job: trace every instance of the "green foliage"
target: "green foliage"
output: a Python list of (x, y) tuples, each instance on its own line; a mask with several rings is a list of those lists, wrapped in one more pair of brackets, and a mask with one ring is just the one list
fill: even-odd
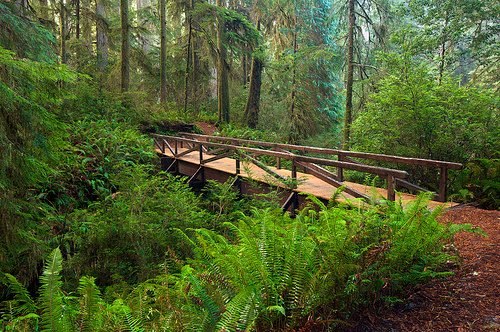
[(64, 296), (61, 289), (62, 283), (60, 273), (62, 269), (62, 256), (59, 248), (55, 248), (46, 261), (43, 274), (40, 279), (41, 283), (40, 291), (39, 306), (42, 312), (41, 317), (42, 331), (47, 331), (56, 332), (69, 331), (68, 313), (65, 310), (64, 302), (65, 302)]
[(194, 9), (191, 14), (198, 24), (203, 27), (205, 33), (209, 30), (213, 31), (210, 35), (206, 34), (205, 36), (209, 41), (209, 46), (214, 47), (216, 42), (210, 39), (216, 34), (213, 32), (215, 19), (221, 20), (224, 25), (227, 47), (234, 52), (241, 52), (242, 48), (249, 47), (258, 43), (260, 36), (258, 31), (253, 24), (251, 24), (245, 16), (233, 10), (207, 3), (201, 2), (203, 3), (196, 3)]
[(118, 190), (117, 186), (110, 182), (110, 177), (124, 167), (128, 167), (138, 164), (150, 164), (153, 160), (152, 143), (150, 138), (142, 135), (129, 124), (111, 120), (96, 120), (88, 118), (76, 122), (71, 125), (70, 144), (65, 151), (65, 163), (60, 166), (55, 174), (50, 177), (50, 182), (40, 188), (40, 196), (47, 200), (57, 207), (69, 209), (84, 207), (94, 200), (105, 197)]
[(76, 246), (76, 253), (69, 262), (70, 270), (79, 275), (91, 275), (97, 278), (100, 285), (109, 285), (116, 279), (134, 283), (151, 278), (158, 273), (160, 264), (167, 258), (165, 249), (169, 247), (173, 255), (183, 257), (187, 254), (178, 240), (174, 229), (179, 228), (183, 229), (191, 227), (211, 227), (211, 215), (199, 208), (201, 202), (184, 181), (167, 174), (151, 175), (151, 168), (147, 166), (129, 166), (122, 163), (117, 165), (119, 171), (110, 177), (110, 185), (117, 189), (116, 193), (92, 205), (86, 210), (77, 210), (68, 217), (70, 224), (66, 237), (68, 249)]
[(80, 331), (96, 331), (98, 326), (102, 324), (100, 312), (102, 309), (102, 302), (99, 288), (95, 284), (94, 278), (85, 276), (80, 279), (79, 284), (78, 291), (80, 307), (79, 310), (79, 317), (76, 323), (78, 326)]
[[(55, 165), (62, 160), (58, 151), (67, 145), (64, 139), (64, 126), (48, 109), (57, 105), (64, 92), (60, 85), (74, 82), (78, 75), (64, 67), (23, 59), (17, 59), (12, 52), (0, 47), (0, 130), (0, 231), (2, 238), (0, 245), (0, 269), (18, 276), (23, 282), (35, 276), (37, 264), (41, 261), (45, 243), (41, 240), (45, 235), (46, 229), (35, 222), (46, 215), (46, 206), (35, 204), (36, 198), (30, 195), (30, 189), (46, 181), (49, 176), (53, 174)], [(18, 264), (20, 258), (24, 264)], [(44, 231), (37, 233), (39, 229)]]
[(458, 193), (451, 197), (456, 201), (465, 202), (473, 201), (479, 203), (480, 207), (490, 209), (498, 209), (500, 206), (500, 181), (498, 180), (500, 177), (500, 159), (484, 159), (474, 159), (465, 164), (464, 170), (458, 174), (456, 181), (454, 183), (454, 191)]
[(8, 326), (13, 330), (27, 331), (38, 326), (39, 315), (36, 314), (37, 307), (35, 302), (31, 297), (26, 288), (13, 276), (7, 273), (1, 276), (0, 282), (5, 285), (11, 294), (13, 295), (12, 300), (5, 301), (0, 308), (0, 313), (2, 313), (0, 324), (0, 329), (2, 326), (1, 321), (7, 322)]
[[(188, 326), (190, 322), (200, 330), (277, 330), (299, 326), (310, 316), (321, 322), (341, 321), (364, 305), (385, 298), (394, 298), (405, 288), (433, 277), (450, 275), (441, 270), (443, 263), (452, 258), (442, 249), (455, 232), (469, 228), (464, 226), (440, 224), (436, 219), (440, 210), (429, 211), (427, 207), (428, 197), (424, 195), (407, 207), (394, 203), (365, 210), (350, 210), (340, 207), (328, 208), (318, 201), (320, 211), (305, 209), (295, 221), (277, 211), (255, 211), (254, 216), (245, 218), (237, 224), (225, 223), (232, 234), (229, 239), (216, 232), (205, 229), (197, 229), (187, 233), (185, 239), (193, 248), (195, 256), (184, 268), (170, 291), (181, 320)], [(193, 317), (203, 317), (200, 322)]]
[[(353, 149), (364, 151), (460, 162), (464, 162), (473, 157), (491, 157), (499, 150), (498, 139), (499, 132), (498, 105), (499, 99), (491, 91), (471, 86), (461, 86), (454, 80), (445, 76), (440, 83), (436, 81), (432, 71), (407, 53), (401, 55), (394, 53), (387, 53), (382, 56), (386, 74), (377, 84), (377, 92), (372, 94), (367, 106), (367, 111), (360, 114), (352, 125)], [(412, 170), (419, 172), (416, 179), (431, 188), (437, 182), (433, 180), (436, 175), (420, 170)]]
[(14, 2), (9, 3), (3, 2), (0, 5), (0, 47), (12, 50), (20, 57), (27, 58), (33, 60), (51, 63), (55, 62), (56, 56), (53, 47), (55, 43), (55, 36), (44, 27), (39, 24), (19, 15), (15, 6)]

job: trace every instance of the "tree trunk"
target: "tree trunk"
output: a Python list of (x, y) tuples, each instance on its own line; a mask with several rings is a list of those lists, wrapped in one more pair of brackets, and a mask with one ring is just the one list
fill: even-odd
[(28, 0), (16, 0), (15, 3), (16, 5), (23, 14), (29, 11), (30, 10), (30, 6)]
[[(151, 5), (150, 0), (137, 0), (136, 2), (137, 16), (137, 20), (139, 25), (148, 30), (152, 30), (153, 28), (152, 24), (149, 21), (148, 16), (151, 12), (150, 7)], [(142, 51), (146, 54), (150, 53), (151, 45), (150, 35), (146, 34), (139, 36), (142, 46), (141, 44)], [(147, 11), (147, 13), (143, 12)]]
[(108, 45), (107, 26), (105, 18), (106, 14), (105, 11), (104, 0), (96, 0), (96, 13), (97, 19), (96, 24), (97, 64), (98, 68), (101, 73), (104, 72), (108, 64)]
[[(218, 50), (217, 73), (217, 84), (218, 106), (218, 121), (221, 123), (229, 123), (230, 119), (230, 113), (229, 91), (228, 76), (227, 53), (225, 42), (224, 22), (222, 18), (217, 18), (217, 46)], [(216, 0), (216, 5), (220, 7), (221, 5), (221, 0)]]
[(187, 41), (186, 64), (185, 73), (184, 106), (184, 113), (188, 112), (187, 111), (188, 100), (189, 88), (190, 66), (191, 61), (192, 43), (192, 22), (191, 11), (193, 8), (193, 3), (192, 1), (186, 13), (187, 21), (187, 25), (188, 37)]
[(81, 14), (82, 16), (80, 20), (81, 24), (81, 37), (83, 40), (83, 44), (90, 57), (93, 53), (92, 38), (93, 23), (91, 20), (89, 13), (91, 5), (91, 0), (79, 0), (81, 9)]
[(167, 97), (167, 82), (166, 77), (167, 79), (166, 66), (166, 0), (160, 0), (160, 23), (161, 27), (160, 36), (161, 39), (160, 56), (160, 102), (165, 104)]
[(449, 16), (448, 12), (446, 12), (444, 25), (441, 38), (440, 62), (439, 67), (439, 73), (438, 82), (439, 86), (441, 84), (444, 72), (446, 60), (446, 50), (447, 32), (449, 17)]
[(130, 76), (130, 66), (129, 62), (130, 52), (129, 27), (128, 16), (129, 11), (128, 4), (128, 0), (120, 0), (121, 22), (121, 35), (122, 39), (121, 52), (121, 92), (125, 92), (129, 90)]
[(48, 4), (48, 0), (40, 0), (40, 16), (46, 25), (46, 21), (49, 21), (49, 14), (48, 10), (49, 10)]
[(290, 98), (291, 100), (290, 106), (291, 128), (289, 135), (289, 143), (294, 144), (296, 143), (298, 134), (297, 125), (298, 118), (295, 107), (296, 101), (296, 61), (295, 57), (298, 50), (297, 37), (297, 20), (295, 16), (294, 21), (293, 44), (293, 60), (292, 79), (291, 94)]
[(346, 106), (344, 122), (343, 143), (343, 149), (349, 149), (350, 139), (350, 129), (352, 122), (353, 89), (354, 53), (354, 37), (355, 15), (355, 0), (349, 0), (348, 7), (349, 12), (348, 13), (349, 17), (348, 36), (347, 63), (347, 70), (346, 93)]
[(60, 49), (61, 63), (65, 64), (66, 63), (67, 63), (66, 40), (67, 31), (66, 10), (64, 0), (60, 0)]
[(248, 73), (247, 62), (248, 64), (247, 58), (246, 49), (242, 56), (242, 85), (245, 86), (248, 82)]
[(263, 64), (260, 58), (254, 56), (252, 60), (251, 69), (249, 91), (245, 112), (245, 116), (247, 123), (248, 127), (253, 128), (257, 127), (259, 115), (260, 107), (261, 80), (261, 76), (263, 68)]
[(198, 54), (199, 44), (199, 40), (194, 34), (192, 37), (192, 48), (191, 52), (192, 56), (192, 71), (191, 69), (192, 77), (191, 82), (192, 82), (191, 86), (192, 106), (195, 114), (199, 114), (198, 100), (200, 97), (198, 94), (199, 87), (198, 76), (200, 68), (200, 59)]
[(81, 9), (80, 0), (75, 0), (75, 11), (76, 29), (76, 39), (80, 39), (80, 33), (81, 35), (80, 26), (80, 19)]

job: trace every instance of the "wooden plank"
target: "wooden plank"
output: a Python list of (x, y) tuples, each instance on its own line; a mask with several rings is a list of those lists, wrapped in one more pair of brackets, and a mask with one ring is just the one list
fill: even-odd
[(175, 153), (173, 149), (170, 145), (167, 140), (163, 140), (164, 144), (167, 146), (171, 153), (175, 156)]
[(298, 162), (298, 164), (306, 168), (308, 172), (323, 181), (337, 188), (343, 186), (344, 186), (344, 192), (345, 192), (354, 197), (369, 200), (369, 197), (343, 183), (339, 181), (334, 179), (335, 175), (327, 170), (317, 165), (306, 163)]
[(347, 162), (333, 160), (320, 158), (301, 156), (295, 156), (296, 161), (301, 161), (330, 166), (338, 167), (364, 172), (380, 175), (390, 175), (394, 177), (405, 178), (409, 175), (406, 171), (402, 171), (388, 168), (371, 166), (351, 163)]
[(240, 155), (254, 164), (259, 167), (267, 173), (277, 179), (283, 182), (285, 182), (287, 179), (279, 174), (270, 169), (268, 166), (256, 159), (248, 155), (244, 154)]
[(195, 146), (194, 148), (190, 148), (176, 155), (173, 155), (177, 158), (180, 158), (188, 154), (198, 150)]
[(154, 143), (163, 154), (165, 152), (163, 147), (162, 147), (157, 139), (154, 139)]
[(396, 179), (396, 186), (400, 186), (405, 188), (419, 192), (431, 192), (431, 191), (427, 189), (411, 183), (407, 181), (397, 178)]
[(200, 166), (194, 174), (189, 178), (188, 183), (190, 183), (199, 176), (200, 174), (202, 178), (201, 181), (204, 182), (203, 167), (204, 166)]
[(229, 157), (232, 153), (228, 152), (218, 155), (202, 160), (201, 164), (204, 165), (206, 164), (220, 159)]

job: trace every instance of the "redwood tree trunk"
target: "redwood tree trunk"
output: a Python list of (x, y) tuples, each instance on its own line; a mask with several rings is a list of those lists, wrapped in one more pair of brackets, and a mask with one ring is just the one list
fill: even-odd
[(348, 38), (347, 61), (347, 69), (346, 92), (346, 106), (344, 123), (343, 142), (343, 149), (349, 149), (350, 139), (350, 129), (352, 121), (352, 116), (353, 82), (353, 73), (354, 69), (353, 65), (354, 57), (354, 37), (355, 15), (355, 0), (349, 0), (348, 5), (349, 15)]
[(161, 31), (160, 35), (161, 39), (160, 58), (160, 81), (161, 86), (160, 87), (160, 102), (162, 103), (166, 102), (167, 96), (167, 81), (166, 76), (167, 78), (166, 69), (166, 0), (160, 0), (160, 19)]
[(261, 82), (262, 84), (261, 76), (263, 68), (263, 63), (259, 58), (254, 56), (252, 60), (251, 69), (249, 91), (245, 112), (245, 116), (247, 123), (248, 127), (253, 128), (257, 127), (260, 109), (260, 104)]
[[(218, 119), (220, 123), (224, 122), (229, 124), (230, 118), (229, 110), (230, 106), (229, 99), (228, 68), (227, 59), (227, 52), (225, 42), (224, 23), (222, 18), (218, 18), (217, 23), (217, 46), (218, 50), (217, 73), (217, 84), (218, 106)], [(216, 3), (217, 6), (221, 6), (221, 0), (217, 0)]]
[(130, 78), (130, 71), (129, 56), (130, 58), (129, 22), (128, 15), (129, 11), (128, 4), (128, 0), (120, 0), (121, 22), (121, 35), (122, 39), (121, 52), (121, 91), (125, 92), (129, 90)]
[(106, 14), (105, 11), (104, 0), (96, 0), (96, 14), (97, 18), (96, 25), (96, 36), (97, 58), (97, 65), (100, 72), (104, 72), (108, 64), (108, 44), (107, 27), (105, 19)]
[(293, 144), (297, 142), (297, 137), (299, 134), (297, 129), (297, 125), (298, 117), (296, 113), (296, 61), (295, 57), (298, 50), (297, 37), (297, 20), (295, 16), (294, 21), (293, 44), (293, 61), (292, 78), (291, 95), (290, 97), (291, 101), (290, 106), (291, 128), (289, 135), (289, 143)]
[(65, 64), (67, 61), (66, 41), (67, 29), (66, 10), (64, 2), (64, 0), (60, 0), (60, 4), (59, 2), (60, 8), (60, 49), (61, 63)]
[(187, 112), (188, 99), (189, 91), (189, 84), (190, 70), (192, 46), (192, 33), (193, 31), (192, 26), (192, 22), (191, 11), (193, 8), (193, 2), (192, 0), (189, 9), (188, 7), (186, 12), (187, 20), (187, 25), (188, 37), (187, 41), (186, 64), (185, 72), (184, 101), (184, 112)]
[(80, 39), (80, 33), (81, 35), (80, 26), (81, 7), (80, 0), (76, 0), (75, 6), (75, 10), (76, 28), (76, 39)]

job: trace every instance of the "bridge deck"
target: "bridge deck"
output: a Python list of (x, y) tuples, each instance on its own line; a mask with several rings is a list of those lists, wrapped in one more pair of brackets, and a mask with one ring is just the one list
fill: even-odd
[[(295, 191), (299, 193), (309, 194), (325, 200), (329, 200), (338, 188), (310, 174), (297, 172), (297, 178), (299, 183)], [(275, 179), (264, 170), (253, 163), (241, 161), (241, 170), (239, 176), (248, 179), (285, 188), (284, 184)], [(236, 176), (236, 160), (228, 157), (212, 161), (204, 165), (207, 172), (207, 178), (211, 179), (209, 170), (214, 170), (228, 174), (230, 176)], [(370, 197), (382, 198), (387, 197), (387, 190), (383, 188), (377, 188), (361, 184), (346, 181), (342, 183)], [(194, 151), (175, 159), (197, 166), (199, 165), (199, 152)], [(398, 193), (397, 197), (401, 199), (404, 204), (415, 200), (416, 196), (411, 194), (403, 193)], [(290, 170), (281, 169), (271, 166), (267, 166), (272, 171), (285, 177), (290, 177)], [(444, 203), (436, 201), (429, 201), (429, 207), (432, 208), (443, 205), (450, 207), (457, 204), (448, 202)], [(339, 201), (353, 200), (355, 198), (343, 191), (338, 198)], [(176, 157), (167, 149), (164, 153), (157, 148), (156, 153), (172, 158)], [(204, 160), (213, 157), (212, 155), (204, 154)], [(188, 149), (178, 149), (179, 154)]]

